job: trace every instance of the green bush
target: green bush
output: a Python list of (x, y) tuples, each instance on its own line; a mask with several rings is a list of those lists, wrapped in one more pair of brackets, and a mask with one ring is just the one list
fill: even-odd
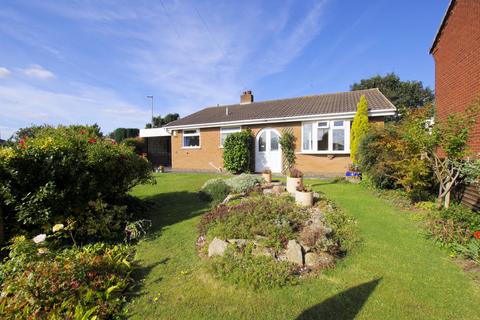
[(224, 179), (217, 178), (215, 179), (211, 179), (205, 182), (199, 192), (199, 195), (202, 200), (212, 202), (213, 205), (220, 203), (227, 197), (230, 192), (230, 188), (227, 184)]
[(212, 273), (217, 277), (240, 287), (245, 287), (253, 289), (270, 289), (295, 284), (299, 281), (295, 275), (296, 271), (295, 266), (285, 261), (277, 261), (272, 257), (258, 256), (252, 256), (248, 249), (243, 252), (235, 252), (233, 248), (226, 252), (225, 256), (216, 258), (209, 261), (209, 266)]
[(145, 153), (147, 150), (145, 141), (143, 138), (139, 138), (137, 137), (135, 138), (128, 138), (124, 139), (121, 143), (132, 148), (136, 152), (134, 153), (140, 154)]
[(56, 223), (65, 222), (70, 217), (79, 220), (77, 226), (81, 226), (86, 220), (90, 226), (88, 233), (84, 227), (75, 233), (81, 241), (90, 241), (89, 237), (101, 238), (105, 233), (110, 239), (111, 233), (118, 233), (126, 223), (131, 212), (126, 212), (124, 206), (127, 201), (127, 192), (134, 186), (152, 180), (151, 167), (147, 160), (135, 154), (131, 148), (125, 145), (106, 140), (92, 134), (93, 130), (89, 127), (72, 126), (55, 128), (47, 127), (37, 130), (33, 138), (21, 139), (14, 146), (0, 149), (0, 199), (4, 200), (6, 225), (10, 226), (9, 233), (13, 234), (21, 230), (31, 233), (47, 229)]
[(35, 244), (32, 240), (28, 240), (24, 237), (17, 237), (10, 248), (9, 259), (0, 268), (1, 279), (0, 288), (0, 319), (75, 319), (111, 319), (120, 315), (122, 305), (126, 299), (121, 295), (134, 282), (130, 276), (132, 269), (133, 252), (130, 247), (119, 245), (111, 246), (100, 243), (79, 248), (75, 247), (68, 249), (56, 249), (45, 241)]
[(117, 128), (117, 130), (116, 128), (112, 134), (113, 138), (113, 139), (119, 143), (128, 138), (135, 138), (139, 136), (139, 129), (135, 128)]
[(240, 132), (233, 133), (229, 135), (225, 140), (224, 145), (223, 156), (224, 168), (230, 172), (237, 174), (237, 173), (250, 172), (251, 155), (251, 151), (253, 142), (253, 137), (252, 133), (250, 129), (247, 129)]
[(264, 183), (264, 179), (260, 176), (251, 174), (240, 174), (242, 175), (235, 176), (226, 180), (226, 184), (230, 187), (231, 191), (235, 193), (245, 193), (250, 191), (258, 184)]

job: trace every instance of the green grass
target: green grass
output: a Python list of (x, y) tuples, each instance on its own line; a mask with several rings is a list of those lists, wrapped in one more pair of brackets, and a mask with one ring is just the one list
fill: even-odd
[(132, 191), (135, 195), (156, 201), (158, 205), (151, 213), (154, 226), (153, 237), (138, 244), (137, 257), (141, 262), (144, 279), (137, 294), (125, 308), (132, 319), (351, 319), (480, 319), (480, 293), (477, 286), (451, 260), (445, 252), (423, 237), (418, 227), (408, 218), (408, 214), (377, 198), (369, 191), (357, 185), (340, 183), (332, 184), (314, 180), (310, 181), (314, 188), (324, 192), (358, 221), (363, 241), (362, 245), (333, 270), (326, 272), (320, 277), (304, 280), (300, 285), (267, 291), (257, 292), (245, 289), (238, 289), (213, 278), (205, 270), (195, 251), (196, 229), (200, 214), (207, 209), (206, 204), (200, 201), (195, 193), (211, 175), (195, 174), (164, 174), (157, 177), (158, 184), (153, 186), (141, 186)]

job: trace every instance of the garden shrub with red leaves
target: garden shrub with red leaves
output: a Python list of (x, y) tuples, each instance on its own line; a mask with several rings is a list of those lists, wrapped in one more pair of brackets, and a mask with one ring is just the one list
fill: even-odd
[(36, 243), (23, 237), (16, 237), (10, 247), (10, 252), (8, 261), (0, 266), (0, 319), (89, 319), (95, 316), (99, 319), (109, 319), (119, 315), (124, 300), (123, 293), (133, 282), (130, 275), (132, 270), (133, 251), (130, 247), (122, 245), (111, 246), (101, 243), (94, 244), (79, 248), (75, 247), (62, 250), (56, 250), (43, 243)]

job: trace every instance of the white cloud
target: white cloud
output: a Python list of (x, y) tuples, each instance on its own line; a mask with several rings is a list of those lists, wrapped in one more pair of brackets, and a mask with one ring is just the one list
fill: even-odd
[(46, 69), (39, 65), (34, 64), (22, 70), (24, 71), (22, 72), (29, 77), (44, 80), (51, 79), (55, 77), (54, 73)]
[(116, 93), (107, 89), (89, 86), (82, 84), (74, 83), (70, 84), (69, 93), (37, 88), (33, 86), (24, 84), (0, 85), (0, 111), (2, 115), (2, 126), (12, 128), (24, 127), (33, 123), (38, 124), (48, 123), (53, 125), (62, 124), (89, 124), (98, 123), (106, 133), (118, 127), (143, 127), (149, 118), (149, 113), (121, 99)]
[(4, 67), (0, 67), (0, 78), (3, 78), (9, 76), (11, 74), (10, 70)]

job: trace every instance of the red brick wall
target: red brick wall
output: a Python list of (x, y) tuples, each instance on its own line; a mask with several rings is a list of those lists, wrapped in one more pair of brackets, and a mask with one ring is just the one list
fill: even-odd
[[(435, 61), (435, 89), (437, 113), (440, 119), (444, 118), (450, 113), (463, 111), (480, 92), (480, 0), (456, 0), (454, 5), (440, 35), (437, 43), (432, 53)], [(476, 154), (480, 152), (480, 120), (471, 135), (470, 144), (472, 151)]]

